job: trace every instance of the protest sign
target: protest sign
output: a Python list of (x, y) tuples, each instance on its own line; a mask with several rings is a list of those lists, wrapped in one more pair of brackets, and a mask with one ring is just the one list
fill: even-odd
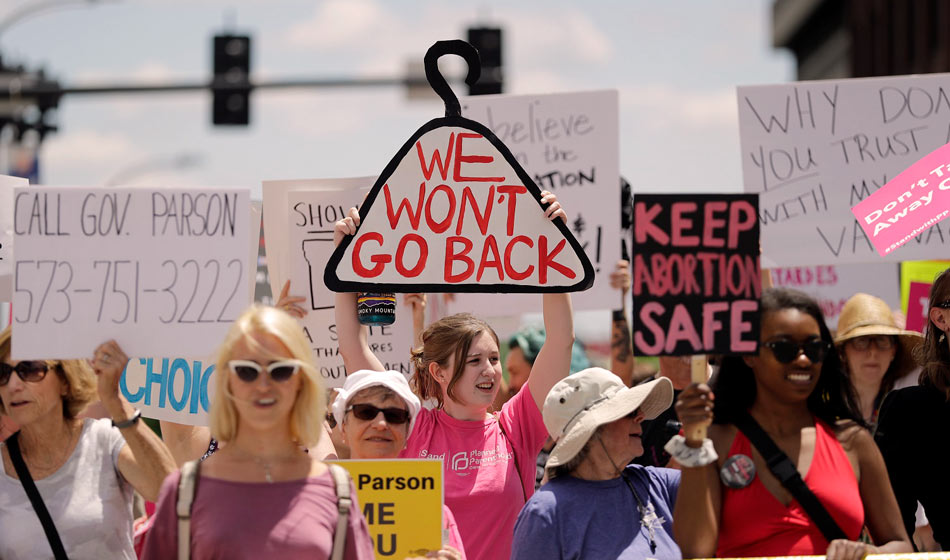
[[(950, 105), (946, 92), (950, 86), (950, 73), (916, 76), (805, 82), (778, 85), (742, 87), (737, 89), (744, 188), (759, 194), (763, 267), (875, 262), (881, 258), (851, 209), (928, 153), (949, 141)], [(947, 254), (950, 243), (950, 222), (944, 221), (919, 233), (899, 249), (889, 252), (885, 259), (890, 262), (931, 258)]]
[(8, 302), (12, 301), (13, 281), (13, 259), (12, 255), (13, 245), (13, 218), (14, 186), (26, 186), (30, 183), (25, 179), (0, 175), (0, 302)]
[(758, 253), (757, 195), (635, 195), (633, 205), (633, 265), (632, 279), (634, 352), (641, 355), (687, 355), (717, 353), (755, 353), (758, 347), (761, 282)]
[(893, 263), (868, 263), (864, 264), (826, 265), (770, 269), (773, 286), (793, 288), (804, 292), (814, 297), (821, 309), (827, 325), (832, 331), (836, 328), (839, 316), (846, 301), (857, 292), (867, 293), (883, 299), (893, 310), (900, 309), (900, 297), (898, 265)]
[[(311, 343), (317, 367), (329, 387), (341, 387), (345, 380), (345, 370), (338, 346), (334, 310), (334, 295), (323, 282), (324, 270), (333, 251), (333, 224), (345, 216), (349, 208), (361, 200), (363, 194), (357, 189), (325, 190), (341, 184), (336, 180), (323, 181), (309, 181), (297, 183), (295, 189), (286, 193), (285, 230), (289, 228), (288, 258), (292, 292), (308, 299), (302, 304), (309, 313), (300, 320)], [(387, 369), (398, 371), (410, 378), (413, 371), (410, 356), (413, 335), (411, 316), (408, 308), (399, 307), (395, 324), (369, 327), (368, 346)]]
[[(536, 95), (490, 95), (462, 98), (462, 115), (484, 124), (505, 144), (541, 189), (553, 192), (567, 212), (569, 226), (593, 264), (596, 276), (593, 288), (574, 295), (572, 301), (575, 310), (619, 309), (620, 291), (609, 286), (609, 272), (621, 254), (620, 207), (610, 202), (621, 200), (619, 170), (618, 93), (614, 90)], [(537, 301), (515, 295), (459, 294), (452, 305), (461, 309), (479, 309), (483, 315), (506, 315), (537, 310)]]
[(355, 235), (344, 239), (332, 255), (325, 272), (325, 284), (334, 291), (378, 291), (383, 287), (392, 292), (552, 292), (583, 291), (594, 282), (594, 269), (582, 247), (563, 221), (545, 219), (539, 188), (502, 142), (481, 123), (461, 117), (459, 102), (435, 64), (442, 54), (460, 54), (469, 64), (469, 77), (479, 74), (477, 51), (462, 41), (437, 42), (426, 55), (427, 78), (446, 103), (446, 117), (434, 119), (422, 126), (398, 151), (377, 180), (360, 209), (361, 224)]
[(442, 526), (443, 484), (442, 461), (437, 459), (395, 459), (391, 460), (343, 460), (334, 461), (348, 470), (354, 482), (358, 500), (367, 524), (377, 558), (391, 558), (423, 557), (430, 551), (442, 549)]
[(873, 194), (857, 204), (852, 210), (864, 231), (880, 254), (884, 256), (903, 245), (912, 238), (950, 215), (950, 143), (935, 150), (909, 167)]
[(104, 340), (115, 339), (129, 355), (165, 355), (173, 348), (180, 356), (197, 357), (210, 355), (240, 312), (250, 303), (248, 291), (249, 209), (248, 189), (143, 189), (35, 187), (15, 188), (14, 324), (18, 334), (13, 340), (13, 359), (51, 358), (60, 359), (87, 357)]
[(916, 282), (911, 282), (909, 286), (909, 293), (907, 302), (906, 327), (907, 330), (923, 333), (925, 326), (929, 323), (929, 319), (927, 315), (929, 310), (929, 293), (931, 284)]
[(906, 316), (908, 313), (907, 303), (909, 299), (910, 284), (917, 281), (931, 286), (937, 275), (950, 267), (950, 260), (929, 260), (927, 261), (916, 261), (902, 262), (900, 265), (900, 282), (902, 310)]

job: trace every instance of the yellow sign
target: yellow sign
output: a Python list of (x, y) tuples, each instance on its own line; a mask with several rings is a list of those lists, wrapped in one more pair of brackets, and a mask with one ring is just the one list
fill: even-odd
[(932, 260), (928, 261), (909, 261), (901, 263), (901, 277), (900, 279), (902, 310), (906, 316), (908, 309), (908, 302), (910, 286), (911, 282), (916, 282), (928, 284), (932, 284), (936, 276), (941, 272), (950, 266), (950, 260)]
[(354, 482), (360, 507), (366, 519), (377, 558), (403, 558), (417, 556), (425, 556), (428, 551), (442, 548), (443, 467), (440, 459), (380, 459), (376, 460), (346, 460), (334, 461), (348, 470)]

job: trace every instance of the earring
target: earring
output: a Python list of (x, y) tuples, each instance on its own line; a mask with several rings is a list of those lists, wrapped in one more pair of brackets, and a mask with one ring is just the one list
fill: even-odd
[(946, 340), (946, 336), (945, 332), (941, 332), (941, 333), (938, 338), (938, 343), (942, 343)]

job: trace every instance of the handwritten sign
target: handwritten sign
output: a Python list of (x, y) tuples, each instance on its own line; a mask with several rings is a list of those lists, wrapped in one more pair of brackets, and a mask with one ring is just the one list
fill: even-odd
[[(567, 212), (569, 228), (581, 244), (594, 267), (596, 275), (593, 288), (573, 295), (572, 302), (575, 310), (599, 310), (620, 308), (620, 292), (610, 287), (608, 273), (621, 254), (620, 209), (611, 202), (619, 203), (621, 197), (619, 171), (618, 93), (616, 89), (539, 95), (488, 95), (461, 99), (463, 115), (484, 124), (506, 145), (539, 187), (555, 193)], [(538, 311), (537, 301), (513, 295), (460, 294), (451, 307), (460, 310), (478, 309), (483, 315), (505, 315)]]
[(865, 232), (881, 255), (886, 255), (950, 215), (950, 147), (949, 143), (935, 150), (905, 170), (879, 190), (856, 205), (852, 210)]
[(207, 425), (207, 416), (214, 391), (213, 375), (215, 368), (215, 359), (196, 360), (183, 358), (142, 358), (130, 360), (120, 381), (120, 393), (134, 406), (140, 409), (146, 417), (192, 425)]
[[(870, 237), (850, 210), (924, 156), (949, 141), (950, 105), (946, 91), (950, 91), (950, 74), (935, 74), (919, 76), (806, 82), (769, 86), (741, 87), (737, 89), (744, 186), (747, 192), (759, 193), (764, 267), (874, 262), (881, 259)], [(950, 225), (945, 221), (916, 234), (902, 248), (887, 253), (888, 262), (925, 259), (946, 255), (950, 244)]]
[(428, 122), (401, 148), (378, 179), (360, 209), (361, 223), (356, 235), (345, 238), (332, 255), (325, 272), (325, 284), (334, 291), (372, 291), (382, 285), (394, 291), (450, 292), (559, 292), (584, 290), (594, 282), (593, 267), (580, 245), (562, 221), (545, 219), (540, 203), (540, 190), (501, 142), (484, 125), (458, 117), (447, 117)]
[[(336, 221), (346, 216), (349, 208), (358, 203), (363, 195), (358, 188), (326, 190), (340, 185), (340, 181), (302, 181), (286, 194), (284, 239), (289, 238), (289, 271), (294, 294), (308, 297), (304, 305), (308, 312), (301, 322), (310, 341), (318, 369), (329, 387), (342, 387), (346, 374), (342, 359), (339, 354), (334, 313), (334, 294), (323, 283), (324, 271), (333, 251), (333, 226)], [(409, 358), (412, 345), (412, 322), (408, 307), (398, 307), (396, 321), (393, 325), (369, 327), (368, 343), (372, 351), (383, 363), (385, 368), (398, 371), (410, 377), (414, 370)]]
[(396, 460), (341, 460), (335, 462), (348, 470), (355, 484), (358, 500), (366, 520), (377, 558), (390, 558), (424, 557), (427, 552), (442, 549), (442, 520), (443, 486), (442, 461), (430, 459), (400, 459)]
[(207, 356), (217, 347), (232, 322), (250, 303), (248, 292), (249, 202), (247, 189), (134, 189), (19, 187), (15, 189), (14, 329), (18, 330), (11, 349), (14, 359), (52, 358), (59, 359), (87, 357), (101, 341), (115, 338), (129, 355), (166, 355), (171, 348), (183, 356)]
[(25, 179), (0, 175), (0, 302), (8, 302), (12, 301), (13, 285), (13, 259), (12, 255), (13, 243), (13, 224), (14, 188), (18, 186), (26, 186), (30, 183)]
[(828, 327), (833, 330), (837, 327), (838, 318), (846, 301), (858, 291), (876, 296), (886, 301), (891, 309), (899, 309), (900, 303), (899, 277), (898, 266), (893, 263), (878, 263), (809, 266), (771, 269), (772, 282), (775, 286), (793, 288), (804, 292), (814, 297), (821, 309)]
[(634, 316), (633, 344), (635, 352), (644, 355), (686, 355), (716, 353), (755, 353), (758, 347), (761, 283), (758, 253), (759, 232), (757, 214), (757, 197), (753, 195), (635, 195), (633, 205), (633, 256), (632, 289)]

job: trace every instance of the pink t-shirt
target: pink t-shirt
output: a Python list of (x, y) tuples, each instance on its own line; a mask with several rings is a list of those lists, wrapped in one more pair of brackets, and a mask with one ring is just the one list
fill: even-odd
[[(192, 508), (191, 529), (191, 556), (192, 560), (278, 558), (282, 560), (330, 558), (338, 516), (334, 482), (328, 470), (324, 475), (299, 480), (270, 483), (234, 482), (200, 475)], [(164, 481), (158, 500), (154, 523), (146, 538), (143, 559), (148, 560), (161, 560), (177, 558), (177, 527), (176, 502), (180, 471), (176, 471)], [(344, 558), (348, 560), (373, 559), (375, 552), (351, 481), (352, 502), (348, 523)]]
[[(541, 414), (526, 383), (521, 391), (504, 405), (496, 420), (466, 421), (454, 419), (441, 410), (420, 410), (406, 447), (399, 456), (409, 458), (443, 458), (445, 503), (454, 513), (468, 560), (495, 560), (510, 557), (514, 524), (525, 500), (533, 494), (537, 456), (547, 437)], [(516, 456), (521, 473), (516, 472), (513, 452)], [(502, 435), (499, 424), (504, 428), (507, 438)]]
[(467, 560), (465, 551), (458, 528), (457, 523), (452, 512), (448, 507), (443, 505), (443, 535), (447, 534), (447, 538), (444, 540), (445, 544), (454, 548), (460, 552), (462, 560)]

